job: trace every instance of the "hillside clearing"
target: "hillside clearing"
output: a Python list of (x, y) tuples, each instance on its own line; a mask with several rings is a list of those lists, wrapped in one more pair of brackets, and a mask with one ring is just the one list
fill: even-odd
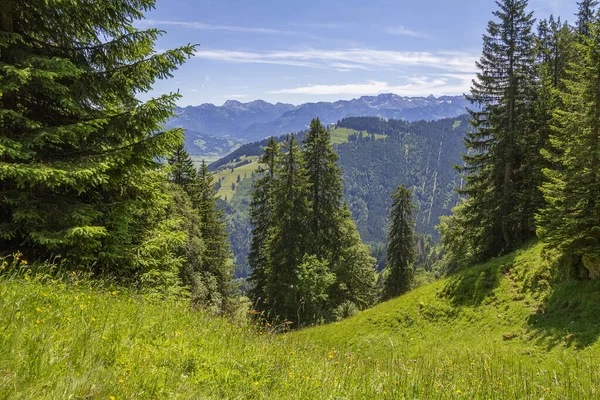
[(462, 272), (450, 278), (433, 283), (341, 322), (280, 335), (267, 326), (237, 324), (209, 313), (191, 310), (184, 302), (167, 301), (109, 286), (97, 286), (75, 274), (60, 281), (23, 274), (0, 281), (0, 317), (4, 322), (0, 342), (0, 397), (13, 399), (52, 398), (201, 398), (256, 399), (306, 398), (337, 399), (374, 398), (483, 398), (488, 399), (595, 398), (600, 387), (599, 342), (600, 284), (596, 282), (569, 282), (550, 289), (542, 279), (544, 272), (540, 245), (533, 245), (523, 251)]

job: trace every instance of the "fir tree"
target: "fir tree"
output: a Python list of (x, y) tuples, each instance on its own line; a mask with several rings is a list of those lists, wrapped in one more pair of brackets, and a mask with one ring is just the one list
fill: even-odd
[(304, 151), (311, 195), (312, 212), (309, 223), (312, 233), (313, 245), (313, 252), (319, 259), (330, 259), (339, 247), (339, 218), (342, 202), (342, 175), (341, 170), (337, 165), (338, 156), (333, 150), (329, 133), (318, 119), (313, 119), (308, 132), (304, 140)]
[[(31, 260), (59, 254), (74, 265), (92, 263), (99, 269), (136, 277), (155, 268), (175, 269), (176, 259), (167, 244), (171, 239), (179, 241), (180, 235), (167, 238), (172, 230), (164, 220), (167, 199), (161, 187), (164, 177), (160, 160), (165, 158), (181, 140), (182, 130), (161, 130), (161, 124), (172, 115), (178, 94), (166, 94), (142, 103), (136, 97), (137, 93), (149, 91), (156, 80), (167, 77), (195, 51), (192, 45), (158, 54), (154, 52), (154, 42), (162, 33), (155, 29), (141, 31), (131, 25), (143, 17), (143, 13), (153, 8), (154, 1), (100, 0), (82, 5), (77, 2), (13, 1), (2, 1), (0, 24), (0, 219), (0, 247), (4, 251), (23, 250)], [(166, 244), (160, 249), (151, 246), (159, 242)]]
[(523, 157), (523, 148), (535, 140), (534, 128), (529, 123), (533, 114), (534, 80), (534, 36), (531, 31), (533, 23), (532, 14), (525, 11), (527, 0), (504, 0), (499, 2), (499, 10), (494, 12), (499, 21), (489, 21), (488, 34), (484, 36), (483, 56), (477, 64), (479, 71), (468, 98), (474, 105), (481, 107), (481, 111), (469, 111), (474, 132), (468, 134), (465, 143), (468, 153), (463, 156), (466, 165), (460, 168), (465, 176), (466, 186), (460, 191), (471, 199), (464, 204), (466, 218), (462, 222), (468, 224), (469, 240), (472, 244), (474, 254), (486, 259), (513, 248), (535, 232), (529, 222), (532, 217), (532, 210), (526, 205), (531, 196), (522, 196), (525, 187), (537, 187), (526, 174), (528, 160)]
[(390, 213), (390, 221), (388, 234), (387, 263), (387, 276), (384, 283), (383, 294), (383, 299), (389, 299), (401, 295), (409, 290), (411, 286), (413, 277), (413, 265), (416, 254), (415, 245), (413, 213), (414, 207), (411, 201), (412, 194), (410, 190), (401, 184), (392, 195), (393, 203)]
[(311, 211), (309, 196), (309, 183), (304, 158), (295, 136), (291, 134), (284, 143), (285, 154), (281, 157), (281, 164), (276, 171), (277, 178), (272, 191), (271, 232), (269, 243), (269, 263), (266, 299), (272, 317), (291, 320), (296, 322), (300, 321), (301, 299), (298, 290), (298, 269), (310, 247), (310, 229), (308, 224)]
[(169, 156), (168, 162), (171, 167), (169, 180), (174, 183), (186, 189), (190, 195), (188, 187), (189, 188), (197, 183), (197, 171), (190, 156), (185, 149), (183, 143), (180, 143), (170, 157)]
[(360, 310), (366, 309), (374, 304), (377, 295), (376, 286), (375, 267), (376, 259), (371, 256), (370, 248), (362, 242), (360, 235), (347, 207), (343, 206), (338, 213), (339, 248), (336, 252), (336, 259), (331, 267), (331, 271), (335, 276), (335, 281), (329, 292), (330, 308), (336, 318), (349, 316), (340, 311), (340, 307), (345, 308), (347, 304)]
[(537, 217), (539, 225), (538, 234), (548, 245), (558, 248), (566, 255), (582, 261), (587, 266), (600, 260), (600, 91), (600, 22), (595, 18), (589, 26), (589, 37), (581, 36), (581, 42), (575, 44), (578, 63), (572, 63), (565, 84), (565, 89), (558, 92), (563, 106), (555, 111), (550, 146), (543, 151), (552, 166), (544, 170), (547, 180), (542, 187), (546, 204)]
[(576, 15), (577, 19), (576, 23), (577, 33), (582, 36), (589, 37), (590, 35), (590, 25), (595, 18), (597, 10), (598, 2), (597, 0), (584, 0), (577, 3), (578, 5), (578, 12)]
[(266, 273), (268, 266), (268, 250), (267, 245), (269, 241), (272, 217), (272, 192), (275, 182), (275, 172), (277, 168), (280, 157), (280, 151), (279, 146), (272, 136), (268, 142), (263, 154), (259, 162), (259, 171), (260, 177), (255, 180), (253, 184), (253, 189), (250, 205), (250, 221), (253, 226), (249, 255), (248, 256), (248, 263), (252, 270), (251, 274), (249, 279), (253, 286), (249, 294), (250, 298), (254, 301), (257, 306), (262, 307), (262, 303), (258, 299), (264, 300), (267, 281)]
[(216, 193), (214, 189), (214, 177), (209, 171), (206, 164), (203, 160), (198, 175), (198, 195), (191, 198), (194, 208), (197, 210), (200, 217), (200, 230), (206, 249), (205, 253), (203, 254), (201, 270), (209, 273), (216, 278), (216, 286), (222, 297), (227, 300), (233, 290), (232, 281), (233, 266), (229, 248), (228, 237), (224, 212), (217, 204), (217, 200)]

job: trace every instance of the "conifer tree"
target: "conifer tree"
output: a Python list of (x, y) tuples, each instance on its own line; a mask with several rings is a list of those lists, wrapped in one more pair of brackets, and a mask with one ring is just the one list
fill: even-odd
[(527, 161), (522, 164), (520, 175), (524, 178), (521, 192), (515, 195), (522, 208), (522, 213), (526, 218), (520, 223), (529, 231), (534, 231), (536, 226), (535, 215), (544, 204), (543, 196), (539, 188), (544, 180), (542, 170), (548, 166), (548, 160), (542, 156), (541, 149), (547, 147), (552, 128), (552, 115), (555, 109), (561, 105), (560, 99), (556, 94), (558, 90), (564, 87), (563, 81), (566, 76), (566, 70), (573, 57), (572, 45), (574, 36), (569, 25), (551, 17), (548, 21), (542, 20), (538, 27), (538, 37), (536, 43), (537, 62), (535, 67), (537, 76), (534, 95), (532, 103), (533, 116), (530, 124), (523, 124), (525, 128), (531, 127), (531, 135), (526, 135), (521, 142), (522, 159)]
[(343, 206), (339, 212), (339, 219), (338, 226), (340, 239), (338, 244), (339, 248), (336, 252), (335, 260), (331, 267), (331, 271), (335, 276), (335, 281), (331, 287), (329, 296), (330, 308), (339, 317), (349, 316), (335, 311), (346, 305), (362, 310), (372, 306), (377, 297), (375, 267), (376, 260), (371, 254), (370, 247), (363, 243), (347, 206)]
[(593, 21), (595, 19), (598, 5), (598, 0), (584, 0), (577, 3), (578, 5), (577, 21), (576, 22), (577, 33), (582, 36), (589, 37), (590, 35), (590, 25)]
[(269, 241), (269, 263), (266, 299), (272, 318), (279, 318), (297, 322), (300, 318), (301, 300), (298, 290), (298, 268), (302, 263), (305, 255), (310, 248), (310, 232), (309, 221), (311, 210), (309, 195), (310, 188), (304, 158), (295, 135), (291, 134), (284, 143), (284, 153), (281, 158), (281, 162), (276, 171), (277, 176), (272, 192), (271, 234)]
[(469, 110), (474, 131), (468, 134), (465, 143), (468, 153), (462, 156), (466, 165), (460, 168), (465, 176), (466, 186), (460, 191), (469, 197), (469, 201), (464, 203), (466, 219), (461, 220), (468, 228), (473, 251), (478, 257), (486, 259), (513, 248), (535, 232), (528, 222), (532, 217), (532, 210), (526, 206), (530, 196), (519, 196), (524, 192), (523, 188), (535, 184), (526, 176), (528, 160), (523, 157), (523, 147), (534, 141), (534, 129), (529, 123), (533, 114), (532, 108), (534, 91), (534, 37), (532, 33), (533, 15), (526, 12), (527, 0), (504, 0), (498, 2), (499, 9), (493, 13), (499, 19), (488, 23), (488, 33), (484, 35), (483, 56), (477, 64), (479, 71), (473, 83), (468, 99), (482, 110)]
[(200, 217), (200, 229), (206, 250), (202, 258), (202, 265), (201, 270), (209, 273), (215, 277), (217, 290), (221, 294), (223, 299), (226, 300), (233, 290), (232, 281), (233, 266), (229, 246), (224, 210), (218, 206), (217, 201), (216, 193), (214, 189), (214, 176), (209, 172), (207, 164), (203, 160), (198, 173), (198, 195), (191, 198), (193, 206), (197, 211)]
[[(137, 276), (160, 264), (174, 266), (175, 259), (168, 246), (159, 249), (144, 247), (160, 242), (169, 244), (170, 229), (162, 229), (166, 199), (161, 187), (164, 177), (160, 161), (165, 158), (181, 140), (182, 130), (163, 130), (160, 125), (171, 116), (178, 94), (166, 94), (141, 103), (136, 97), (137, 93), (149, 91), (156, 80), (167, 77), (195, 51), (192, 45), (156, 54), (153, 43), (163, 33), (155, 29), (140, 31), (131, 25), (153, 7), (154, 0), (100, 0), (88, 3), (3, 0), (0, 13), (0, 248), (4, 251), (22, 250), (32, 260), (59, 254), (74, 265), (94, 264), (97, 269)], [(162, 260), (155, 257), (160, 253), (166, 257)]]
[(182, 187), (191, 195), (190, 188), (197, 184), (197, 171), (190, 156), (185, 149), (183, 143), (180, 143), (171, 156), (168, 161), (171, 167), (170, 176), (170, 181)]
[(571, 64), (565, 84), (565, 89), (558, 92), (563, 106), (555, 111), (553, 122), (553, 133), (550, 140), (550, 146), (543, 151), (552, 166), (544, 170), (547, 179), (542, 188), (546, 204), (537, 217), (539, 225), (538, 234), (548, 245), (558, 248), (565, 254), (583, 262), (585, 266), (595, 263), (597, 269), (600, 258), (600, 90), (600, 23), (596, 17), (589, 25), (589, 37), (580, 35), (580, 42), (574, 45), (578, 61)]
[(259, 171), (260, 177), (255, 180), (253, 184), (253, 189), (250, 205), (250, 221), (253, 227), (248, 258), (248, 263), (252, 270), (251, 274), (249, 279), (253, 286), (249, 294), (250, 297), (257, 306), (262, 307), (262, 303), (258, 299), (264, 300), (266, 295), (265, 290), (267, 283), (267, 278), (266, 273), (268, 266), (268, 250), (267, 245), (269, 241), (272, 218), (272, 192), (275, 182), (275, 174), (280, 158), (280, 151), (279, 146), (272, 136), (268, 142), (263, 154), (259, 161)]
[(411, 287), (413, 276), (413, 264), (416, 256), (413, 213), (414, 207), (411, 200), (412, 195), (410, 190), (403, 185), (396, 189), (392, 195), (393, 203), (390, 213), (390, 219), (388, 235), (387, 262), (387, 276), (384, 283), (383, 294), (383, 299), (389, 299), (400, 295), (408, 291)]
[(313, 253), (320, 259), (330, 259), (339, 247), (339, 226), (343, 192), (342, 187), (342, 175), (341, 170), (337, 165), (338, 156), (333, 150), (329, 132), (325, 128), (318, 119), (313, 119), (308, 132), (304, 140), (304, 152), (310, 187), (310, 199), (312, 206), (312, 211), (309, 223), (311, 228), (313, 243)]

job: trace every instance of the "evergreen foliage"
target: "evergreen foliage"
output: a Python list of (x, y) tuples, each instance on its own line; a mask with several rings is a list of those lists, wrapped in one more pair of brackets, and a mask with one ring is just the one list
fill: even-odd
[[(200, 217), (199, 224), (200, 230), (206, 249), (202, 259), (200, 270), (213, 276), (216, 282), (217, 292), (226, 300), (228, 300), (228, 296), (232, 294), (233, 290), (232, 278), (233, 268), (230, 251), (224, 210), (218, 206), (216, 194), (214, 187), (214, 177), (208, 170), (207, 164), (203, 161), (199, 170), (197, 178), (198, 182), (198, 195), (191, 198), (192, 204), (197, 211)], [(228, 308), (228, 304), (226, 302), (223, 307)]]
[(550, 167), (543, 169), (547, 179), (542, 188), (547, 205), (538, 214), (538, 234), (548, 245), (560, 249), (564, 255), (575, 257), (592, 271), (600, 256), (600, 86), (600, 22), (596, 16), (589, 25), (589, 37), (581, 35), (575, 46), (578, 62), (570, 65), (563, 89), (558, 92), (563, 107), (555, 109), (553, 121), (553, 130), (548, 148), (543, 151), (550, 163)]
[(1, 189), (0, 214), (0, 249), (10, 252), (20, 250), (33, 260), (59, 255), (75, 267), (93, 265), (96, 271), (104, 271), (138, 280), (149, 274), (176, 276), (179, 260), (169, 246), (179, 244), (182, 238), (165, 215), (169, 197), (163, 192), (164, 173), (161, 162), (181, 141), (182, 131), (161, 129), (161, 123), (171, 116), (178, 94), (166, 94), (142, 103), (135, 94), (150, 90), (154, 81), (167, 77), (194, 52), (194, 46), (187, 46), (157, 54), (153, 43), (163, 33), (155, 29), (140, 31), (131, 25), (153, 7), (154, 1), (102, 0), (82, 5), (76, 2), (2, 1), (0, 24), (0, 176)]
[(180, 221), (182, 231), (186, 232), (186, 244), (178, 250), (184, 261), (180, 274), (185, 285), (191, 289), (193, 303), (219, 310), (227, 308), (233, 288), (231, 282), (232, 276), (229, 248), (223, 211), (218, 208), (214, 194), (213, 177), (203, 162), (201, 173), (196, 170), (190, 157), (181, 144), (169, 159), (171, 170), (169, 178), (173, 185), (168, 186), (171, 197), (171, 214)]
[(251, 298), (256, 301), (256, 306), (262, 307), (261, 300), (264, 300), (266, 295), (265, 290), (267, 283), (267, 278), (266, 273), (268, 266), (268, 246), (270, 234), (270, 229), (272, 222), (272, 192), (275, 182), (275, 175), (280, 159), (280, 150), (279, 145), (272, 136), (267, 143), (264, 153), (260, 159), (260, 165), (258, 173), (260, 176), (254, 181), (250, 204), (250, 222), (253, 227), (248, 258), (248, 263), (251, 269), (250, 281), (253, 286), (249, 294)]
[(534, 234), (532, 200), (538, 193), (530, 193), (527, 188), (536, 188), (541, 184), (529, 173), (532, 167), (526, 157), (527, 149), (538, 141), (530, 122), (534, 95), (535, 70), (534, 36), (532, 32), (533, 20), (531, 13), (526, 12), (527, 0), (504, 0), (498, 2), (499, 9), (493, 13), (497, 20), (489, 22), (487, 32), (484, 36), (483, 53), (481, 59), (477, 64), (479, 71), (467, 98), (475, 105), (482, 107), (481, 111), (470, 110), (471, 121), (474, 131), (468, 134), (465, 140), (467, 152), (463, 157), (465, 165), (460, 168), (465, 178), (465, 185), (460, 191), (470, 199), (462, 205), (464, 212), (460, 222), (466, 224), (464, 231), (468, 236), (462, 239), (469, 241), (476, 258), (487, 259), (514, 248)]
[(312, 235), (312, 250), (319, 259), (330, 259), (339, 247), (339, 213), (343, 198), (342, 179), (342, 173), (337, 164), (338, 156), (334, 151), (331, 143), (330, 134), (318, 119), (313, 119), (308, 132), (304, 140), (304, 156), (306, 160), (308, 179), (310, 187), (310, 199), (312, 206), (312, 210), (309, 223)]
[(414, 206), (411, 201), (412, 194), (409, 189), (401, 184), (392, 195), (393, 203), (390, 215), (390, 221), (388, 237), (387, 259), (388, 263), (387, 268), (383, 291), (383, 299), (389, 299), (401, 295), (410, 289), (413, 277), (413, 265), (416, 256), (413, 213)]
[(582, 36), (587, 37), (591, 36), (591, 30), (590, 26), (596, 18), (598, 4), (598, 0), (584, 0), (577, 3), (578, 7), (577, 19), (576, 23), (577, 33)]
[(266, 302), (273, 317), (277, 317), (298, 322), (302, 299), (299, 292), (297, 268), (304, 260), (304, 256), (310, 248), (310, 235), (309, 220), (311, 209), (309, 194), (310, 188), (304, 158), (295, 136), (291, 134), (284, 144), (284, 153), (276, 170), (277, 177), (272, 190), (271, 232), (268, 245), (269, 251), (268, 257), (269, 265), (267, 276)]

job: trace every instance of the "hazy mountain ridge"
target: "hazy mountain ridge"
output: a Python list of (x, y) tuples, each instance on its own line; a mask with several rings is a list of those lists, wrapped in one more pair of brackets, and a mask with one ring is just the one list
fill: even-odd
[[(392, 94), (383, 94), (375, 96), (364, 96), (355, 99), (330, 102), (305, 103), (298, 106), (282, 103), (273, 104), (260, 100), (244, 103), (234, 100), (228, 100), (221, 106), (206, 104), (176, 109), (177, 117), (167, 122), (167, 127), (184, 127), (191, 137), (185, 143), (193, 143), (198, 139), (206, 141), (204, 136), (223, 137), (233, 141), (237, 144), (259, 140), (269, 136), (278, 135), (305, 130), (308, 126), (312, 118), (319, 117), (324, 124), (331, 124), (348, 117), (369, 116), (391, 119), (399, 119), (411, 122), (422, 120), (428, 121), (456, 117), (464, 113), (469, 102), (462, 96), (447, 96), (409, 97)], [(192, 145), (188, 150), (191, 154), (201, 156), (215, 153), (215, 149), (202, 149)]]

